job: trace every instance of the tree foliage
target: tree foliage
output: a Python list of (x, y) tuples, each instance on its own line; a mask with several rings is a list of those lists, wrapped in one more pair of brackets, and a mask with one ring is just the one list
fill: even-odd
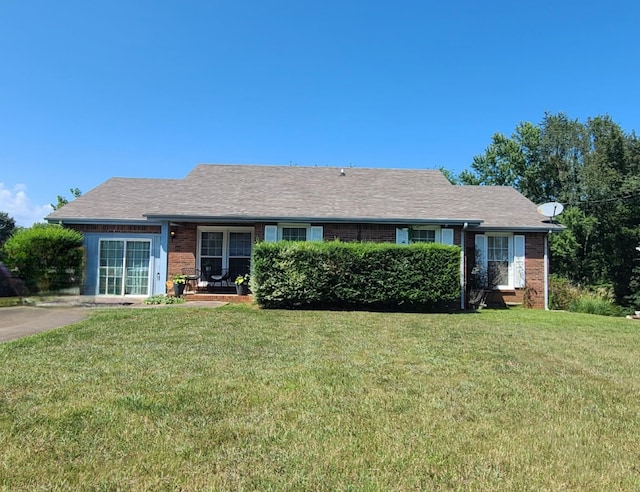
[(15, 220), (11, 217), (5, 212), (0, 212), (0, 247), (4, 244), (9, 237), (13, 234), (16, 228)]
[[(63, 196), (59, 195), (57, 195), (57, 203), (55, 204), (50, 204), (53, 209), (53, 210), (57, 210), (65, 205), (69, 203), (69, 200)], [(72, 199), (78, 198), (83, 193), (77, 188), (70, 188), (70, 192), (73, 198)]]
[(640, 244), (640, 141), (634, 133), (627, 134), (608, 115), (589, 118), (583, 123), (562, 113), (552, 114), (547, 113), (539, 125), (521, 122), (509, 137), (499, 133), (494, 135), (484, 154), (474, 157), (471, 168), (462, 172), (458, 178), (463, 185), (502, 185), (513, 186), (535, 203), (558, 201), (565, 204), (565, 212), (557, 219), (567, 228), (563, 234), (551, 234), (551, 270), (579, 284), (587, 285), (612, 284), (618, 302), (640, 302), (640, 252), (636, 249)]
[(80, 276), (82, 271), (83, 255), (83, 238), (81, 233), (56, 225), (38, 224), (30, 228), (20, 229), (4, 244), (3, 249), (6, 264), (11, 268), (16, 269), (30, 291), (35, 292), (42, 290), (52, 290), (73, 285)]

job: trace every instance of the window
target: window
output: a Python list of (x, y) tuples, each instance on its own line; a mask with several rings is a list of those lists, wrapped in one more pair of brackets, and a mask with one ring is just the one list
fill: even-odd
[(201, 272), (207, 277), (225, 270), (229, 270), (231, 280), (250, 271), (250, 262), (253, 240), (253, 229), (247, 228), (236, 228), (230, 229), (218, 227), (200, 227), (199, 232), (199, 263)]
[(282, 227), (282, 240), (291, 241), (307, 241), (307, 227)]
[(476, 263), (488, 287), (492, 288), (503, 289), (523, 288), (525, 284), (525, 235), (487, 233), (475, 235)]
[(264, 225), (264, 240), (267, 242), (274, 242), (278, 240), (295, 241), (323, 241), (323, 226), (300, 223), (284, 223), (276, 225)]
[(425, 243), (439, 243), (453, 245), (454, 243), (454, 230), (451, 228), (442, 228), (438, 226), (429, 226), (417, 225), (410, 227), (400, 227), (396, 228), (396, 244)]
[(432, 243), (436, 242), (436, 233), (435, 229), (410, 229), (410, 242), (413, 243), (423, 242)]
[(252, 245), (252, 234), (249, 232), (229, 232), (229, 255), (228, 262), (230, 274), (230, 278), (233, 279), (250, 271), (250, 261)]
[(487, 236), (487, 271), (488, 283), (490, 287), (502, 286), (506, 286), (510, 284), (509, 280), (510, 240), (510, 236)]
[(223, 247), (224, 233), (221, 231), (216, 231), (214, 232), (202, 232), (201, 237), (201, 246), (200, 250), (201, 264), (201, 272), (210, 272), (210, 274), (222, 271), (223, 265)]

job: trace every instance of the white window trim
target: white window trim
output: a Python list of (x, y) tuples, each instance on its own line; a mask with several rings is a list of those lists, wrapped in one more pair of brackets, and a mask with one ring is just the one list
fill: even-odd
[(489, 250), (488, 241), (489, 237), (508, 237), (508, 273), (507, 271), (508, 284), (504, 284), (495, 286), (495, 289), (500, 290), (512, 290), (515, 288), (513, 270), (514, 258), (513, 237), (513, 233), (486, 233), (487, 241), (487, 247), (486, 256), (487, 272), (488, 270), (488, 248)]
[[(154, 258), (152, 253), (153, 243), (151, 239), (144, 238), (118, 237), (102, 237), (98, 239), (98, 260), (95, 292), (97, 296), (114, 296), (114, 295), (122, 297), (148, 297), (152, 291), (153, 279), (153, 266)], [(99, 294), (100, 286), (100, 259), (101, 243), (107, 241), (121, 241), (125, 243), (125, 256), (123, 259), (123, 276), (126, 258), (126, 243), (131, 242), (145, 242), (149, 243), (149, 270), (147, 286), (147, 295), (127, 294), (124, 292), (126, 287), (126, 282), (123, 282), (121, 294)]]
[(306, 229), (306, 241), (310, 236), (310, 229), (311, 225), (308, 223), (277, 223), (278, 231), (278, 235), (277, 237), (279, 241), (283, 239), (283, 228), (302, 228)]
[(277, 237), (278, 241), (282, 240), (283, 236), (283, 228), (304, 228), (306, 231), (306, 241), (313, 241), (312, 236), (312, 231), (315, 227), (321, 229), (321, 238), (323, 238), (323, 226), (312, 225), (311, 223), (277, 223)]
[(197, 242), (196, 267), (200, 269), (201, 261), (201, 252), (202, 232), (223, 232), (222, 269), (229, 268), (229, 234), (234, 232), (251, 233), (251, 237), (252, 251), (255, 238), (255, 229), (252, 227), (235, 227), (213, 226), (197, 226)]
[[(482, 257), (482, 267), (488, 272), (488, 237), (508, 237), (508, 284), (495, 286), (495, 290), (513, 290), (517, 288), (524, 288), (526, 279), (525, 265), (526, 255), (526, 237), (522, 235), (518, 235), (513, 233), (497, 232), (489, 232), (484, 234)], [(516, 236), (521, 237), (518, 241), (521, 241), (522, 256), (516, 257)], [(523, 271), (516, 271), (519, 267)], [(478, 240), (476, 240), (476, 245), (478, 244)], [(477, 238), (483, 236), (475, 236)]]
[[(431, 225), (416, 225), (418, 226), (404, 227), (396, 227), (396, 244), (415, 244), (411, 239), (410, 234), (411, 230), (430, 230), (435, 232), (435, 239), (434, 243), (443, 244), (455, 244), (454, 242), (455, 234), (454, 229)], [(442, 232), (443, 230), (450, 231), (451, 239), (452, 243), (444, 243)]]
[(412, 226), (409, 230), (409, 244), (414, 244), (414, 243), (411, 239), (411, 230), (427, 230), (434, 231), (435, 233), (435, 243), (441, 243), (441, 227), (437, 226)]

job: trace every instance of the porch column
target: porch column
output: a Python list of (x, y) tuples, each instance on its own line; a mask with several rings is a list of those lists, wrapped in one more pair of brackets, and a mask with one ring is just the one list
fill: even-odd
[(152, 295), (160, 294), (164, 294), (166, 291), (165, 283), (167, 279), (168, 265), (169, 232), (169, 221), (162, 221), (161, 226), (160, 247), (159, 256), (152, 273), (154, 277), (153, 280), (153, 290)]

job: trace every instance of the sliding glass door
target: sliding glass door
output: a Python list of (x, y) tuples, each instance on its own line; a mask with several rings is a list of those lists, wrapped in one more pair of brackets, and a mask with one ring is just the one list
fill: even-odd
[(135, 295), (146, 296), (149, 292), (150, 252), (151, 242), (147, 240), (101, 240), (99, 249), (98, 295)]

